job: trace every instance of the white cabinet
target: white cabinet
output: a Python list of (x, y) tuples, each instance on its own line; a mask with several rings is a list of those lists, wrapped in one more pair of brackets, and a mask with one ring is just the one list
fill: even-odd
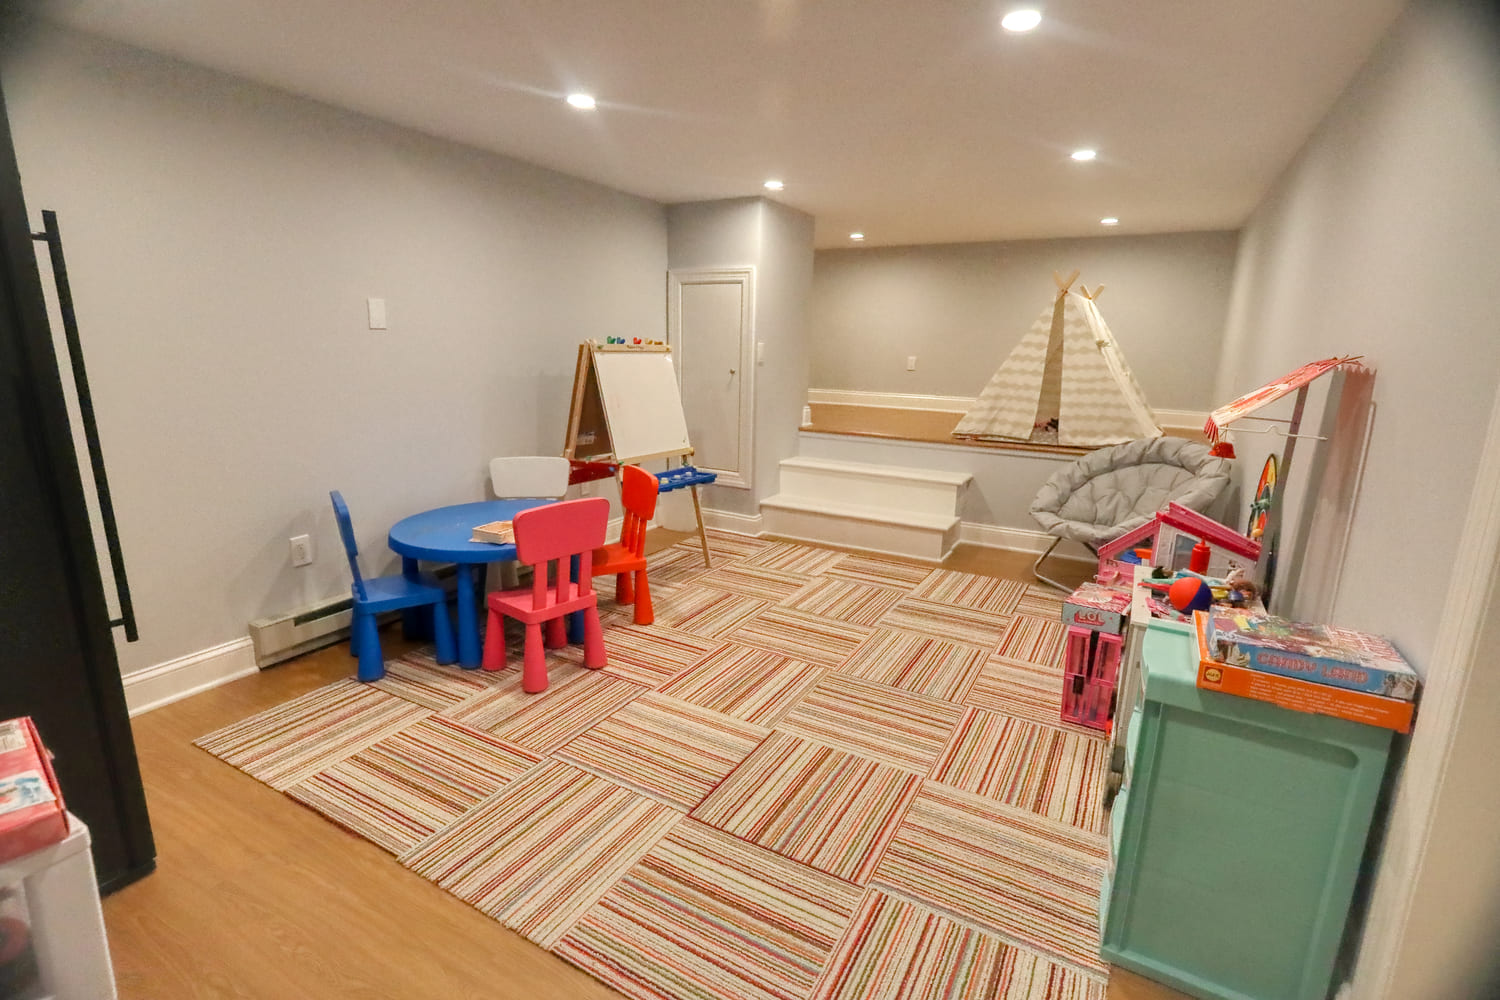
[(24, 998), (35, 995), (53, 1000), (113, 1000), (117, 997), (91, 854), (89, 830), (81, 821), (69, 813), (69, 834), (64, 840), (0, 865), (0, 888), (22, 884), (31, 928), (31, 940), (40, 976), (41, 993), (23, 992)]

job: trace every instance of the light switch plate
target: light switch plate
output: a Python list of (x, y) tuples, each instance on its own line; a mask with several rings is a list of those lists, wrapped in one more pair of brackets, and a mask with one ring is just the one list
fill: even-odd
[(387, 330), (387, 322), (386, 303), (384, 298), (367, 298), (368, 324), (370, 330)]

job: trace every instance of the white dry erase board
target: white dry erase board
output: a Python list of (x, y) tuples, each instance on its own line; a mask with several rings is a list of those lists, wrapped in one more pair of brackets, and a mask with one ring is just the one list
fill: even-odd
[[(581, 346), (565, 453), (569, 458), (607, 459), (622, 465), (662, 457), (684, 457), (692, 453), (671, 353), (665, 346), (601, 345), (591, 343)], [(598, 418), (590, 419), (596, 407), (602, 412), (605, 434), (589, 433)]]

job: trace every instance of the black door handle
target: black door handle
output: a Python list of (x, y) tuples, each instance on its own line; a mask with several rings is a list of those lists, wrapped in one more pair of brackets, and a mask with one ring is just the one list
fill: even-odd
[(122, 617), (110, 621), (111, 627), (123, 626), (127, 642), (137, 641), (139, 637), (96, 423), (56, 215), (53, 210), (42, 210), (44, 231), (32, 234), (33, 240), (47, 244), (81, 418), (109, 556)]

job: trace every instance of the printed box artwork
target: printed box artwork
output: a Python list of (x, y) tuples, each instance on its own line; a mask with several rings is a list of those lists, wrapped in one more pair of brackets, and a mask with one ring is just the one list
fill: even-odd
[(8, 861), (66, 838), (68, 827), (62, 796), (46, 754), (30, 717), (0, 722), (0, 862)]
[(1196, 687), (1269, 703), (1292, 710), (1329, 716), (1406, 733), (1410, 731), (1415, 709), (1413, 702), (1262, 672), (1217, 661), (1212, 658), (1207, 638), (1208, 616), (1201, 611), (1195, 614), (1200, 659)]
[(1213, 659), (1231, 665), (1405, 701), (1414, 701), (1419, 685), (1419, 677), (1389, 641), (1374, 635), (1328, 625), (1293, 622), (1273, 616), (1255, 616), (1215, 612), (1208, 623), (1208, 649)]
[(1084, 583), (1065, 599), (1062, 620), (1065, 626), (1077, 626), (1103, 632), (1118, 634), (1123, 632), (1128, 619), (1131, 601), (1130, 591), (1124, 588), (1108, 587), (1093, 583)]

